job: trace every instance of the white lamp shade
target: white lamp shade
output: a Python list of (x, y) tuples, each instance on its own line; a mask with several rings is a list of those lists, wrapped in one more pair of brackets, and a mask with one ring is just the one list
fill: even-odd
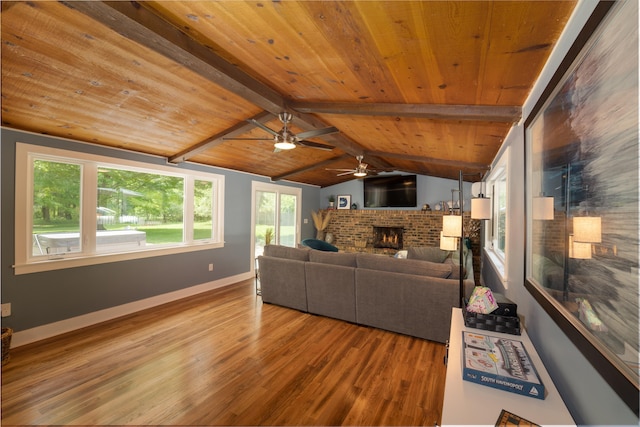
[(442, 232), (445, 237), (461, 237), (462, 229), (462, 215), (444, 215), (443, 218), (443, 227)]
[(476, 198), (471, 198), (471, 218), (474, 219), (487, 220), (491, 218), (491, 199), (483, 197)]
[(454, 237), (447, 237), (443, 235), (443, 231), (441, 231), (440, 234), (440, 249), (443, 250), (449, 251), (453, 251), (457, 250), (457, 243), (458, 239)]
[(587, 243), (577, 242), (574, 240), (574, 236), (570, 235), (569, 238), (569, 257), (576, 259), (592, 259), (592, 247), (591, 243)]
[(601, 217), (573, 217), (573, 239), (575, 242), (588, 243), (601, 243)]
[(534, 220), (554, 220), (554, 198), (547, 196), (540, 196), (538, 197), (534, 197), (532, 203), (532, 215)]
[(472, 183), (471, 188), (471, 194), (473, 197), (480, 196), (484, 193), (483, 189), (484, 185), (484, 183), (480, 181)]

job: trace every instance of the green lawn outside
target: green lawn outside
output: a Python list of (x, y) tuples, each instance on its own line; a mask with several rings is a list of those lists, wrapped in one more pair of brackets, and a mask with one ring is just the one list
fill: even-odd
[[(146, 232), (146, 243), (155, 244), (177, 243), (182, 242), (183, 227), (183, 223), (172, 223), (170, 224), (164, 224), (140, 226), (135, 227), (125, 224), (112, 224), (104, 226), (108, 230), (118, 230), (133, 229)], [(34, 224), (33, 231), (34, 234), (60, 233), (67, 232), (78, 232), (79, 228), (78, 224), (71, 222), (57, 222), (46, 224)], [(194, 223), (194, 234), (195, 240), (207, 239), (211, 237), (211, 222)], [(287, 245), (293, 245), (295, 230), (294, 226), (281, 227), (281, 232), (280, 241)], [(267, 228), (274, 228), (273, 226), (265, 225), (256, 225), (256, 240), (264, 245), (264, 236)]]
[[(183, 227), (183, 223), (173, 223), (171, 224), (163, 224), (133, 227), (126, 224), (113, 224), (105, 226), (106, 230), (117, 230), (133, 229), (146, 232), (146, 242), (151, 244), (182, 243)], [(33, 231), (34, 234), (40, 234), (70, 232), (78, 232), (79, 227), (77, 224), (69, 222), (59, 222), (48, 224), (34, 224)], [(199, 223), (194, 223), (194, 236), (195, 240), (207, 239), (211, 237), (211, 222), (201, 222)]]
[[(293, 226), (285, 226), (280, 228), (281, 233), (280, 238), (280, 242), (285, 245), (292, 246), (294, 245), (295, 227)], [(270, 228), (275, 231), (274, 227), (271, 225), (262, 225), (258, 224), (255, 231), (256, 233), (256, 243), (264, 244), (265, 240), (264, 238), (266, 229)]]

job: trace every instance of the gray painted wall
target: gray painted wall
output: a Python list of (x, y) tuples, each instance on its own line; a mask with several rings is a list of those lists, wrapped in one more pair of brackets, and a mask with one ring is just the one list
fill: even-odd
[[(177, 167), (216, 173), (225, 175), (225, 248), (210, 249), (185, 253), (37, 273), (16, 275), (13, 270), (14, 254), (15, 142), (21, 142), (49, 146), (156, 164), (166, 164), (165, 159), (34, 134), (2, 129), (1, 160), (1, 203), (4, 208), (1, 213), (1, 266), (2, 302), (12, 303), (12, 316), (2, 319), (3, 325), (11, 327), (17, 332), (93, 312), (183, 289), (228, 277), (251, 273), (253, 266), (251, 255), (251, 185), (253, 180), (269, 182), (268, 178), (221, 169), (186, 163)], [(302, 187), (302, 217), (310, 218), (310, 211), (318, 209), (319, 187), (280, 182), (279, 184)], [(302, 224), (302, 238), (315, 236), (313, 223)], [(214, 263), (214, 272), (208, 272), (208, 263)]]

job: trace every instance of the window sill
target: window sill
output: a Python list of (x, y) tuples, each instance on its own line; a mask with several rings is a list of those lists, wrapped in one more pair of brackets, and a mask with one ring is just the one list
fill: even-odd
[(13, 266), (16, 275), (57, 270), (71, 268), (117, 262), (122, 261), (148, 258), (167, 255), (185, 253), (197, 251), (224, 247), (224, 243), (203, 243), (181, 246), (176, 246), (153, 249), (147, 249), (143, 251), (124, 252), (120, 253), (96, 254), (89, 256), (77, 256), (71, 255), (62, 259), (35, 261), (23, 264), (17, 264)]
[(493, 268), (496, 272), (506, 290), (508, 286), (507, 280), (506, 267), (504, 262), (492, 249), (485, 248), (486, 257), (490, 262)]

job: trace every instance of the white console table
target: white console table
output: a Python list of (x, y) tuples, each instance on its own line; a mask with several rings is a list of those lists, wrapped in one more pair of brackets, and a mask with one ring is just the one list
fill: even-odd
[[(441, 422), (443, 426), (460, 426), (476, 425), (495, 426), (502, 408), (529, 421), (540, 425), (569, 426), (576, 426), (574, 422), (535, 349), (524, 330), (520, 336), (468, 328), (464, 324), (461, 308), (453, 308), (449, 343), (444, 402)], [(524, 345), (545, 387), (546, 397), (542, 400), (497, 389), (467, 381), (462, 380), (462, 331), (469, 331), (494, 336), (520, 340)]]

